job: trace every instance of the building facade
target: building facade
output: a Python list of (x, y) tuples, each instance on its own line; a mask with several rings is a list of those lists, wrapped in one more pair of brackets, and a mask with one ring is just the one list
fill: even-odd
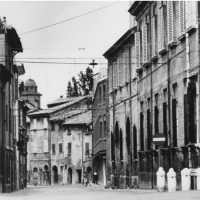
[[(182, 169), (187, 167), (194, 171), (199, 167), (199, 117), (200, 113), (199, 106), (199, 57), (199, 25), (198, 21), (199, 17), (199, 2), (179, 1), (160, 1), (154, 2), (136, 1), (132, 3), (129, 11), (134, 20), (136, 20), (134, 30), (130, 39), (126, 39), (130, 30), (121, 37), (104, 55), (108, 59), (109, 85), (109, 113), (111, 144), (111, 157), (113, 173), (111, 177), (115, 175), (118, 179), (117, 185), (121, 185), (121, 180), (120, 175), (124, 175), (131, 177), (129, 182), (130, 186), (136, 186), (142, 188), (156, 188), (156, 172), (161, 165), (167, 173), (171, 167), (177, 174), (177, 189), (181, 188), (181, 178), (180, 174)], [(159, 154), (158, 147), (153, 142), (153, 138), (160, 134), (165, 138), (165, 142)], [(130, 88), (126, 86), (129, 84), (123, 81), (127, 70), (126, 63), (129, 63)], [(128, 48), (129, 62), (121, 56)], [(193, 187), (195, 187), (195, 178), (192, 178)], [(127, 40), (133, 43), (122, 43)]]
[(104, 77), (103, 74), (99, 72), (99, 76), (95, 80), (94, 78), (93, 103), (92, 119), (93, 123), (93, 138), (92, 142), (93, 156), (93, 172), (97, 172), (98, 178), (98, 184), (105, 186), (107, 185), (107, 176), (106, 178), (107, 170), (107, 155), (109, 150), (108, 145), (109, 130), (108, 125), (109, 127), (108, 121), (109, 123), (108, 106), (108, 87), (107, 72)]
[(92, 147), (92, 128), (91, 130), (92, 111), (88, 109), (91, 101), (89, 97), (77, 97), (75, 98), (59, 99), (52, 103), (48, 104), (49, 108), (45, 110), (37, 110), (29, 113), (30, 121), (30, 150), (29, 148), (30, 156), (30, 183), (36, 185), (44, 185), (49, 184), (53, 185), (58, 184), (68, 184), (81, 183), (83, 171), (87, 171), (90, 176), (92, 169), (91, 153)]
[(0, 71), (1, 76), (0, 81), (0, 106), (1, 104), (0, 113), (0, 192), (9, 192), (17, 190), (17, 186), (19, 180), (16, 174), (19, 169), (17, 169), (16, 149), (17, 135), (15, 123), (16, 123), (15, 108), (16, 101), (18, 100), (18, 76), (20, 73), (14, 63), (14, 58), (16, 54), (23, 51), (22, 47), (21, 42), (16, 31), (13, 27), (6, 25), (6, 18), (4, 18), (2, 22), (0, 19)]

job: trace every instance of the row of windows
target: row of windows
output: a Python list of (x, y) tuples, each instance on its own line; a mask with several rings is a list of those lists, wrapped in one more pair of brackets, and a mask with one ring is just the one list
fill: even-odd
[[(72, 143), (68, 143), (67, 146), (68, 152), (68, 156), (71, 157), (72, 151)], [(88, 155), (89, 153), (89, 143), (86, 142), (85, 145), (85, 155)], [(56, 154), (56, 144), (53, 143), (52, 146), (52, 154)], [(59, 143), (59, 153), (63, 153), (63, 144), (61, 143)]]
[[(158, 54), (166, 51), (167, 44), (175, 44), (178, 40), (178, 38), (184, 34), (186, 29), (193, 27), (197, 24), (197, 6), (196, 2), (188, 1), (168, 1), (165, 3), (162, 1), (158, 1), (152, 6), (151, 15), (150, 14), (150, 10), (145, 14), (143, 18), (138, 21), (137, 31), (135, 34), (135, 50), (132, 50), (130, 60), (128, 53), (124, 52), (118, 59), (109, 66), (109, 90), (110, 92), (114, 89), (125, 84), (125, 82), (129, 80), (129, 66), (133, 67), (128, 63), (134, 64), (139, 69), (143, 64), (147, 64), (151, 58), (155, 58)], [(134, 53), (132, 56), (132, 51)]]

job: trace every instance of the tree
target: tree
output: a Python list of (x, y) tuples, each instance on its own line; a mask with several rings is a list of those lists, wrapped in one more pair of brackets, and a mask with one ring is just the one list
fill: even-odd
[(75, 77), (73, 75), (72, 79), (73, 87), (72, 96), (75, 97), (80, 96), (78, 86), (78, 84)]
[(72, 81), (68, 81), (67, 92), (67, 97), (72, 97), (73, 95), (73, 88), (71, 82)]
[(85, 96), (91, 94), (92, 89), (93, 85), (93, 70), (89, 67), (87, 67), (85, 73), (82, 70), (78, 75), (78, 82), (75, 77), (72, 77), (72, 85), (70, 81), (68, 82), (67, 91), (67, 97)]

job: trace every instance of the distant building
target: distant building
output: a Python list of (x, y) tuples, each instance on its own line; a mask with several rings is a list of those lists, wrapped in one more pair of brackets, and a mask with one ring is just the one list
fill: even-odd
[(107, 73), (107, 69), (106, 67), (103, 74), (103, 70), (100, 71), (96, 79), (94, 76), (93, 86), (94, 84), (93, 97), (93, 109), (92, 113), (93, 129), (93, 172), (97, 172), (98, 176), (98, 184), (102, 184), (100, 185), (106, 186), (107, 182), (107, 164), (109, 164), (108, 154), (109, 154), (109, 125), (108, 104), (108, 86)]
[(22, 96), (20, 97), (35, 108), (33, 109), (39, 109), (41, 105), (40, 98), (41, 98), (41, 94), (39, 92), (38, 94), (36, 82), (32, 79), (27, 79), (29, 80), (26, 80), (24, 86), (23, 91), (22, 91), (20, 96)]
[[(63, 101), (60, 98), (52, 103), (48, 104), (49, 108), (45, 110), (37, 110), (29, 113), (30, 121), (30, 131), (31, 135), (30, 142), (30, 174), (31, 184), (39, 185), (52, 184), (68, 184), (81, 183), (83, 171), (87, 171), (91, 176), (92, 168), (92, 163), (91, 159), (92, 153), (92, 134), (91, 130), (92, 118), (92, 111), (87, 109), (91, 108), (90, 97), (86, 96), (84, 97), (68, 98)], [(44, 180), (47, 178), (48, 181)]]

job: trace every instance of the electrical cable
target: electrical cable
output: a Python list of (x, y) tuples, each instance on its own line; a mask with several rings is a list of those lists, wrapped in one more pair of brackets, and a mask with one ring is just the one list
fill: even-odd
[(104, 6), (98, 8), (82, 14), (72, 17), (68, 19), (64, 20), (48, 25), (38, 28), (25, 32), (19, 34), (19, 35), (23, 35), (38, 31), (44, 29), (60, 24), (70, 21), (74, 19), (80, 18), (81, 17), (95, 12), (106, 8), (118, 3), (120, 2), (113, 2), (115, 3), (108, 4)]

